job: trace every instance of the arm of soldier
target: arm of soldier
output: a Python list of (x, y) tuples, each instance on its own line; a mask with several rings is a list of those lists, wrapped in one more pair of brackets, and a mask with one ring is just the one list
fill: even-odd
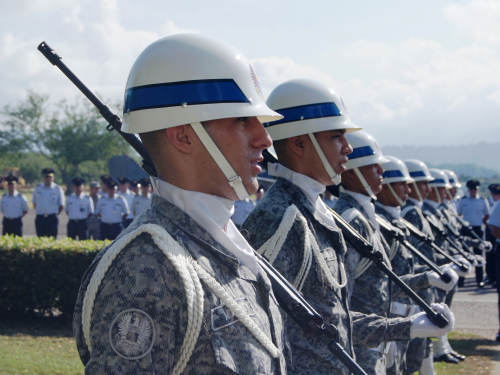
[(461, 217), (463, 214), (463, 198), (459, 200), (457, 204), (457, 212)]
[(137, 216), (136, 213), (135, 209), (136, 203), (137, 200), (138, 202), (138, 197), (140, 196), (135, 196), (133, 200), (132, 207), (131, 207), (133, 215), (136, 216)]
[(351, 311), (351, 314), (353, 322), (353, 343), (355, 348), (362, 349), (368, 349), (377, 347), (381, 342), (400, 341), (410, 341), (411, 323), (411, 318), (393, 318), (389, 319), (372, 314), (369, 315), (358, 312)]
[(33, 207), (36, 211), (36, 187), (33, 192), (31, 203), (33, 204)]
[(27, 196), (21, 195), (22, 202), (21, 200), (21, 202), (23, 214), (22, 217), (23, 217), (28, 213), (29, 209), (28, 201), (26, 197)]
[(98, 201), (96, 207), (95, 214), (100, 218), (101, 218), (102, 210), (102, 202), (103, 200), (101, 199), (99, 200)]
[(500, 239), (500, 227), (494, 226), (496, 225), (491, 225), (491, 229), (492, 235), (498, 239)]
[(59, 210), (58, 214), (61, 213), (64, 208), (65, 204), (65, 196), (62, 188), (59, 185)]
[[(83, 333), (82, 324), (81, 304), (83, 297), (79, 295), (75, 313), (75, 330), (78, 348), (82, 361), (86, 365), (85, 373), (94, 375), (101, 374), (147, 374), (170, 373), (178, 358), (187, 325), (186, 295), (181, 277), (172, 265), (153, 243), (149, 235), (143, 234), (128, 245), (116, 259), (109, 268), (100, 285), (95, 299), (90, 328), (90, 339), (93, 349), (89, 352)], [(82, 290), (87, 290), (82, 284)]]
[[(427, 273), (428, 272), (416, 274), (410, 274), (404, 275), (400, 277), (413, 291), (418, 292), (431, 287)], [(407, 297), (406, 293), (402, 291), (399, 287), (393, 285), (392, 298), (395, 299)]]
[(126, 199), (122, 197), (122, 208), (124, 213), (122, 219), (125, 220), (126, 218), (130, 213), (130, 212), (127, 201)]

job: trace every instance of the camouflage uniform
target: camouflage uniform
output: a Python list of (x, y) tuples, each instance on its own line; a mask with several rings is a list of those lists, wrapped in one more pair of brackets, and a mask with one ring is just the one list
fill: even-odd
[[(425, 345), (426, 339), (418, 338), (408, 342), (397, 342), (398, 350), (394, 365), (388, 370), (388, 374), (399, 374), (405, 370), (412, 374), (420, 368), (425, 355)], [(414, 261), (419, 257), (413, 257), (413, 254), (405, 247), (395, 240), (391, 240), (391, 249), (394, 248), (391, 252), (392, 256), (391, 263), (393, 271), (399, 276), (410, 274), (415, 274), (429, 271), (428, 266), (419, 264)], [(393, 216), (386, 210), (378, 204), (375, 204), (375, 212), (399, 228), (403, 227), (398, 218)], [(393, 301), (407, 305), (412, 305), (412, 300), (408, 297), (402, 297)], [(433, 293), (430, 284), (429, 287), (419, 292), (425, 294)], [(407, 361), (413, 365), (414, 361), (416, 369), (410, 371), (407, 365)], [(401, 316), (392, 312), (390, 317), (397, 317)], [(409, 231), (405, 230), (406, 237), (409, 238)], [(411, 350), (408, 349), (410, 344), (413, 344)]]
[[(432, 349), (432, 340), (429, 338), (417, 338), (410, 341), (406, 359), (406, 369), (404, 373), (408, 375), (418, 371), (421, 367), (423, 358), (418, 353), (424, 352), (424, 359), (430, 356)], [(402, 210), (402, 217), (428, 236), (434, 238), (431, 227), (423, 215), (421, 209), (409, 198)], [(420, 240), (410, 233), (409, 242), (414, 246), (428, 258), (438, 265), (442, 265), (449, 262), (442, 254), (436, 253), (432, 246), (427, 243)], [(435, 288), (433, 287), (417, 293), (429, 305), (435, 301)], [(416, 257), (416, 262), (420, 261)]]
[[(91, 341), (93, 349), (90, 353), (83, 334), (82, 321), (82, 309), (85, 293), (96, 267), (109, 247), (99, 254), (84, 276), (76, 305), (73, 326), (79, 354), (86, 367), (85, 374), (169, 374), (176, 363), (185, 335), (188, 320), (186, 292), (178, 272), (164, 254), (155, 244), (149, 234), (143, 233), (127, 244), (109, 267), (98, 289), (91, 321)], [(120, 234), (120, 238), (138, 229), (141, 225), (154, 223), (164, 229), (196, 260), (200, 267), (213, 276), (248, 314), (274, 344), (283, 353), (284, 332), (280, 312), (268, 278), (261, 268), (257, 277), (216, 241), (186, 213), (158, 196), (154, 196), (150, 208), (134, 221), (132, 225)], [(202, 280), (204, 294), (203, 323), (191, 357), (183, 373), (188, 374), (286, 374), (284, 355), (275, 360)], [(116, 319), (121, 316), (127, 340), (135, 341), (139, 325), (137, 320), (125, 321), (122, 315), (127, 310), (144, 321), (148, 316), (152, 325), (151, 348), (133, 361), (121, 352), (111, 335)]]
[[(375, 314), (382, 317), (389, 317), (391, 298), (400, 298), (407, 295), (400, 289), (390, 285), (388, 276), (383, 273), (376, 265), (371, 264), (365, 272), (357, 278), (355, 277), (360, 257), (356, 251), (348, 245), (347, 258), (348, 286), (351, 299), (351, 310), (367, 314)], [(358, 332), (354, 337), (354, 343), (356, 358), (361, 367), (369, 374), (385, 374), (385, 359), (381, 351), (369, 350), (378, 346), (377, 342), (368, 346), (356, 339), (362, 337), (365, 332)], [(380, 342), (401, 341), (410, 341), (411, 318), (394, 318), (387, 321), (386, 330), (380, 336)], [(345, 193), (341, 193), (339, 199), (333, 208), (340, 214), (352, 208), (357, 209), (366, 219), (368, 214), (355, 198)], [(426, 274), (422, 275), (405, 275), (400, 278), (415, 291), (423, 290), (429, 286)], [(369, 239), (369, 230), (359, 218), (354, 218), (350, 223), (363, 237)], [(390, 251), (385, 240), (381, 237), (381, 246), (389, 255)], [(372, 231), (377, 231), (370, 221), (366, 220)]]
[[(325, 223), (315, 212), (314, 207), (300, 188), (283, 178), (278, 178), (276, 183), (271, 187), (245, 221), (242, 226), (249, 234), (249, 243), (258, 250), (276, 231), (283, 218), (286, 209), (293, 204), (305, 218), (334, 277), (341, 283), (339, 276), (339, 267), (344, 258), (346, 248), (340, 230)], [(339, 329), (339, 342), (352, 357), (353, 352), (352, 345), (352, 324), (348, 308), (348, 299), (346, 288), (334, 289), (325, 283), (325, 278), (314, 256), (313, 262), (301, 292), (316, 311), (324, 317), (327, 324), (333, 324)], [(288, 358), (288, 373), (293, 374), (350, 374), (349, 370), (329, 351), (321, 340), (305, 336), (302, 330), (288, 317), (284, 317), (287, 334), (292, 350), (292, 358)], [(284, 277), (293, 282), (302, 264), (304, 244), (304, 229), (296, 219), (273, 265)]]

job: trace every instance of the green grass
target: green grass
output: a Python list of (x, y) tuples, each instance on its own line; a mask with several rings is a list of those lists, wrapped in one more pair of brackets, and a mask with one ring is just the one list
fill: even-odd
[(492, 360), (496, 355), (500, 355), (500, 349), (495, 349), (499, 345), (494, 341), (485, 339), (481, 337), (466, 333), (458, 332), (453, 332), (449, 334), (449, 341), (454, 350), (461, 354), (467, 356), (466, 360), (458, 364), (436, 363), (435, 368), (437, 375), (496, 375), (491, 372), (493, 364)]
[(0, 327), (0, 374), (10, 375), (21, 374), (66, 375), (83, 374), (84, 368), (77, 352), (75, 341), (71, 336), (72, 335), (67, 322), (57, 322), (41, 319), (29, 324), (16, 322), (3, 323)]

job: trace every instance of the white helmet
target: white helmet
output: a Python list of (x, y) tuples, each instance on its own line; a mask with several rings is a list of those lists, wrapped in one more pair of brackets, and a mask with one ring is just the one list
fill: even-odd
[(353, 169), (363, 185), (368, 194), (374, 199), (377, 199), (371, 188), (360, 171), (359, 172), (359, 167), (375, 164), (383, 164), (389, 162), (389, 159), (384, 157), (378, 144), (374, 137), (364, 131), (358, 131), (358, 132), (347, 134), (346, 137), (353, 148), (353, 152), (348, 155), (348, 161), (345, 165), (347, 170)]
[(404, 161), (409, 171), (410, 176), (416, 181), (432, 181), (434, 178), (429, 171), (429, 169), (425, 163), (419, 160), (414, 159), (410, 159)]
[(410, 183), (415, 181), (410, 176), (408, 169), (404, 163), (399, 159), (395, 157), (391, 156), (384, 156), (390, 161), (384, 164), (383, 183), (388, 185), (388, 187), (395, 198), (402, 207), (405, 203), (395, 192), (390, 183), (397, 182), (403, 182)]
[(432, 169), (429, 169), (430, 173), (434, 178), (435, 179), (429, 182), (430, 187), (435, 189), (436, 195), (438, 202), (438, 203), (442, 203), (441, 198), (438, 191), (438, 187), (443, 187), (447, 189), (451, 188), (451, 186), (449, 182), (447, 174), (443, 171), (439, 169), (434, 168), (430, 168)]
[(454, 172), (450, 170), (444, 169), (441, 171), (445, 172), (448, 177), (449, 182), (451, 186), (451, 187), (458, 188), (462, 187), (462, 184), (459, 183), (458, 177), (455, 172)]
[(241, 180), (200, 123), (204, 121), (236, 117), (256, 117), (262, 122), (272, 121), (283, 117), (267, 107), (255, 72), (243, 54), (227, 43), (199, 34), (177, 34), (160, 39), (148, 46), (139, 56), (133, 66), (129, 75), (125, 91), (123, 131), (127, 133), (142, 133), (190, 123), (200, 139), (228, 179), (240, 199), (244, 199), (249, 196)]
[(432, 181), (434, 178), (429, 171), (429, 169), (425, 163), (419, 160), (415, 159), (410, 159), (404, 161), (409, 171), (410, 176), (414, 179), (413, 183), (415, 192), (416, 192), (420, 202), (423, 202), (424, 200), (416, 183), (418, 181)]
[(308, 134), (333, 183), (337, 184), (341, 182), (340, 175), (336, 174), (328, 161), (317, 141), (313, 133), (324, 131), (345, 129), (347, 133), (361, 129), (361, 128), (352, 123), (347, 113), (343, 100), (334, 90), (319, 82), (308, 79), (294, 79), (281, 84), (272, 91), (267, 101), (267, 106), (284, 116), (281, 120), (265, 123), (266, 129), (273, 140), (279, 140), (301, 135)]

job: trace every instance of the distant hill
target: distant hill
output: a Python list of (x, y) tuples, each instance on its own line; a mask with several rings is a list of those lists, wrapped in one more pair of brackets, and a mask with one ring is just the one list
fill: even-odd
[(495, 175), (500, 175), (500, 142), (496, 143), (490, 143), (482, 142), (477, 144), (453, 146), (383, 146), (382, 150), (384, 154), (394, 156), (403, 159), (418, 159), (423, 161), (434, 167), (451, 169), (460, 175), (480, 177), (492, 177)]

